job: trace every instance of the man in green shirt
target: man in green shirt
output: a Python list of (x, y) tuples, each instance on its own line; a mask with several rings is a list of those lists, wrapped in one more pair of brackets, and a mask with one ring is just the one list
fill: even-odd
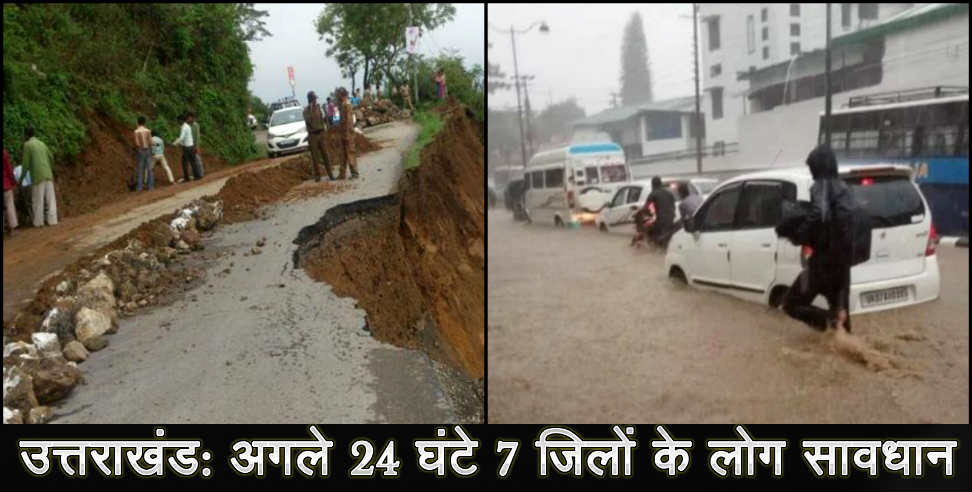
[(199, 170), (199, 176), (201, 179), (204, 175), (204, 168), (201, 156), (200, 146), (201, 142), (200, 137), (200, 133), (198, 121), (194, 113), (190, 113), (193, 117), (193, 121), (191, 127), (192, 128), (193, 140), (195, 144), (195, 160)]
[(53, 163), (53, 155), (46, 145), (34, 136), (34, 129), (31, 125), (25, 129), (25, 142), (23, 146), (23, 157), (22, 162), (23, 170), (18, 184), (22, 185), (25, 176), (30, 175), (32, 182), (31, 187), (32, 193), (33, 223), (34, 227), (40, 227), (44, 225), (44, 217), (45, 204), (47, 209), (46, 219), (47, 225), (52, 226), (57, 225), (57, 211), (52, 169)]

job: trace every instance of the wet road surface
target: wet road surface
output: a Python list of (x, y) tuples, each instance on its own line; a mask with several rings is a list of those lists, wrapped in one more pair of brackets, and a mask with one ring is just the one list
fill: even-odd
[(942, 283), (942, 298), (927, 304), (854, 317), (854, 336), (817, 332), (768, 307), (723, 295), (672, 284), (663, 271), (663, 253), (628, 248), (629, 237), (598, 232), (590, 228), (566, 230), (514, 222), (507, 210), (488, 211), (488, 406), (490, 423), (538, 423), (556, 421), (583, 423), (624, 422), (719, 423), (969, 423), (969, 370), (968, 249), (939, 248)]

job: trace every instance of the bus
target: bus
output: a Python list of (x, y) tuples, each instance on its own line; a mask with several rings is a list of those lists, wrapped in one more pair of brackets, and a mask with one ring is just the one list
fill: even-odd
[[(968, 237), (969, 189), (969, 87), (951, 87), (940, 86), (851, 97), (843, 107), (831, 111), (831, 143), (840, 164), (870, 164), (879, 163), (906, 164), (912, 168), (914, 179), (930, 206), (935, 229), (939, 235)], [(825, 142), (825, 116), (821, 112), (818, 139), (819, 144)]]
[(593, 223), (598, 213), (611, 199), (620, 186), (630, 181), (631, 173), (622, 148), (613, 142), (578, 144), (538, 153), (528, 162), (525, 176), (524, 209), (529, 221), (549, 222), (561, 226), (571, 223)]

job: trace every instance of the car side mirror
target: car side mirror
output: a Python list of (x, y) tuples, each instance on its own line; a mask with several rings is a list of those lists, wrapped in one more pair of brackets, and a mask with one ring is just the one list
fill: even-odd
[(693, 217), (688, 217), (683, 220), (683, 228), (685, 231), (690, 233), (695, 232), (695, 226), (694, 222)]

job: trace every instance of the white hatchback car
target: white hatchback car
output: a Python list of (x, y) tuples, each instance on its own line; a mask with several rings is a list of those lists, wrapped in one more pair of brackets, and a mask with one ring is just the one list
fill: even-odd
[(309, 147), (309, 141), (303, 116), (303, 107), (288, 107), (274, 112), (269, 121), (267, 139), (267, 149), (269, 157), (275, 157), (283, 154), (306, 151)]
[[(724, 292), (744, 299), (777, 306), (802, 269), (803, 254), (810, 253), (775, 234), (782, 199), (809, 200), (812, 178), (806, 165), (792, 168), (752, 173), (731, 178), (718, 186), (699, 208), (687, 229), (676, 231), (669, 244), (664, 264), (669, 276), (699, 288)], [(911, 177), (911, 168), (900, 165), (869, 165), (865, 166), (839, 166), (839, 174), (852, 189), (856, 198), (873, 218), (871, 260), (851, 268), (850, 313), (872, 312), (930, 301), (940, 297), (940, 276), (936, 253), (937, 236), (932, 223), (931, 210)], [(822, 308), (827, 307), (821, 295), (813, 303)]]
[[(620, 232), (633, 235), (635, 233), (634, 216), (639, 209), (643, 208), (652, 189), (650, 180), (638, 180), (625, 184), (616, 191), (611, 201), (607, 203), (597, 216), (595, 220), (595, 225), (601, 232)], [(678, 194), (677, 187), (680, 182), (687, 182), (695, 193), (699, 193), (699, 189), (694, 187), (689, 178), (662, 178), (663, 185), (668, 186), (676, 201), (674, 222), (680, 219)]]

